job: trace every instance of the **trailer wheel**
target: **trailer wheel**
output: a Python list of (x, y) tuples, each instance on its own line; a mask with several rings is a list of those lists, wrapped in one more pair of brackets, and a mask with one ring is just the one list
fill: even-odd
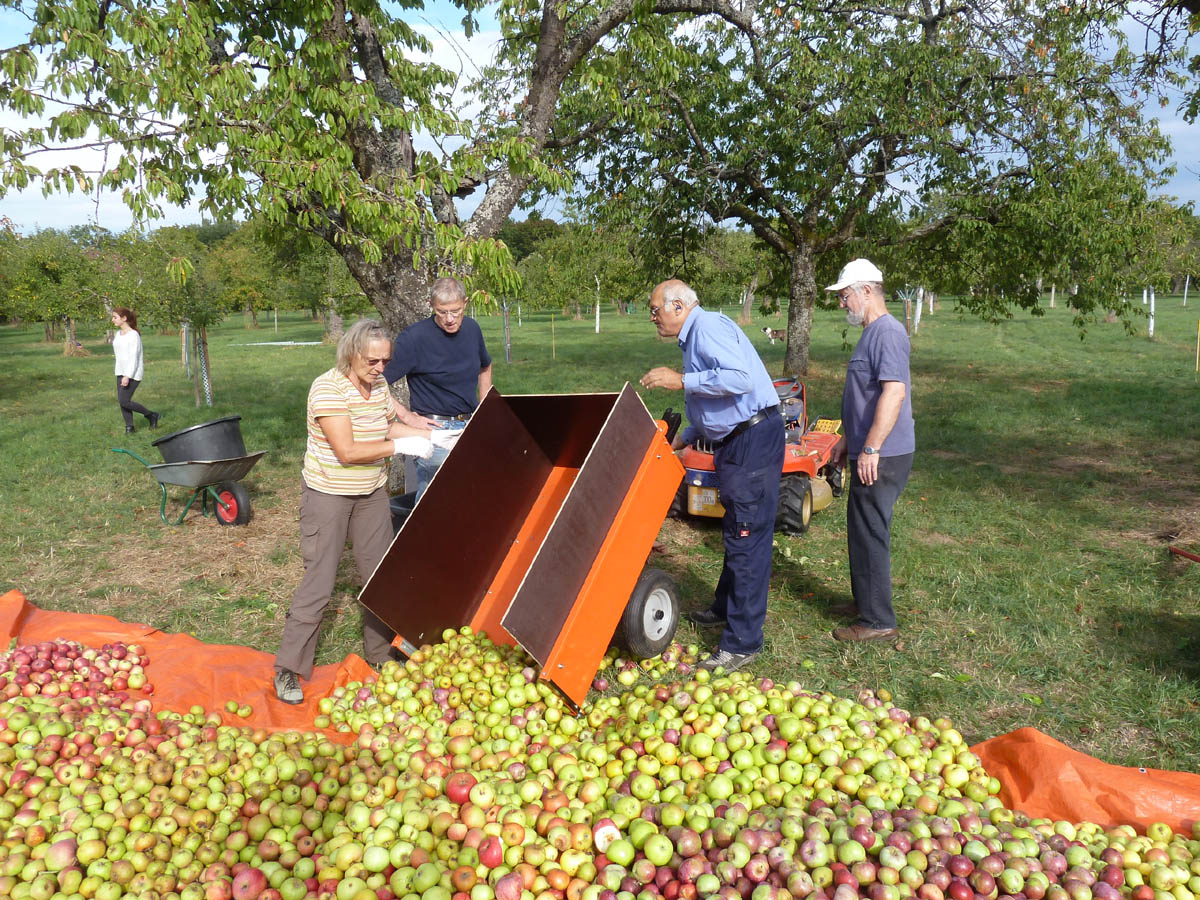
[(659, 655), (671, 642), (678, 624), (679, 612), (678, 589), (672, 577), (664, 571), (653, 568), (645, 568), (641, 574), (622, 615), (616, 634), (616, 643), (628, 649), (633, 656), (644, 659)]
[(227, 481), (217, 486), (217, 495), (220, 501), (214, 504), (214, 509), (217, 521), (224, 526), (245, 525), (250, 521), (252, 513), (249, 492), (244, 486), (237, 482)]
[(813, 510), (813, 499), (810, 478), (806, 475), (793, 475), (784, 477), (780, 485), (779, 497), (775, 527), (776, 531), (786, 534), (803, 534), (808, 530)]

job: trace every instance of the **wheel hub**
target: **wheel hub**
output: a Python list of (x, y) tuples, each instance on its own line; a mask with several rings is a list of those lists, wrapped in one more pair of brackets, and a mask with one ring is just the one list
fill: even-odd
[(668, 591), (660, 588), (654, 590), (647, 596), (643, 611), (643, 630), (646, 637), (653, 641), (661, 639), (666, 633), (672, 622), (672, 600)]

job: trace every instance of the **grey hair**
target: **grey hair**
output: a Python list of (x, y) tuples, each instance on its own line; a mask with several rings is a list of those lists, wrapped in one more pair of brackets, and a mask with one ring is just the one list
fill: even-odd
[(338, 343), (336, 357), (336, 367), (342, 374), (349, 374), (352, 364), (357, 357), (366, 357), (368, 348), (371, 342), (381, 340), (391, 344), (391, 338), (378, 320), (365, 318), (357, 321), (345, 330)]
[(430, 301), (431, 305), (465, 301), (466, 295), (464, 286), (457, 278), (446, 276), (436, 280), (431, 289)]
[(881, 297), (885, 297), (883, 282), (856, 282), (848, 286), (852, 289), (861, 293), (863, 289), (869, 287), (874, 289)]
[(682, 281), (669, 281), (664, 284), (661, 295), (664, 303), (680, 303), (685, 307), (689, 308), (699, 304), (698, 296), (692, 288)]

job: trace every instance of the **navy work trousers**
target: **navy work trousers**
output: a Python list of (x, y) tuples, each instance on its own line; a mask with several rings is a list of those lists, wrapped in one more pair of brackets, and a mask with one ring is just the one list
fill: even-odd
[(749, 429), (731, 436), (715, 449), (714, 463), (725, 513), (723, 519), (724, 564), (716, 589), (713, 610), (726, 619), (726, 625), (719, 641), (719, 649), (741, 654), (759, 651), (762, 647), (773, 552), (773, 533), (784, 453), (785, 434), (779, 413), (775, 411)]
[[(877, 479), (873, 485), (863, 485), (856, 476), (852, 478), (847, 503), (847, 537), (852, 594), (858, 609), (861, 624), (874, 629), (890, 629), (898, 627), (893, 607), (890, 562), (890, 528), (894, 505), (906, 485), (912, 467), (913, 453), (879, 458)], [(847, 469), (854, 472), (854, 460)]]

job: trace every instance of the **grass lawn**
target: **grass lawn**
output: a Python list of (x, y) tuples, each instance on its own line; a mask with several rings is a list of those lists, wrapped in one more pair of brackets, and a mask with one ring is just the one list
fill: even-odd
[[(912, 354), (918, 450), (911, 481), (896, 510), (892, 558), (903, 641), (897, 646), (840, 646), (827, 635), (838, 622), (826, 610), (848, 599), (843, 500), (817, 515), (807, 536), (778, 538), (765, 652), (756, 665), (760, 673), (846, 694), (866, 686), (889, 688), (901, 705), (930, 716), (949, 715), (973, 742), (1028, 724), (1100, 758), (1123, 764), (1200, 771), (1200, 566), (1168, 553), (1170, 543), (1200, 553), (1200, 391), (1193, 368), (1199, 308), (1181, 309), (1178, 298), (1161, 298), (1154, 340), (1095, 322), (1082, 343), (1064, 308), (991, 325), (955, 313), (950, 302), (922, 321)], [(290, 313), (273, 328), (245, 329), (239, 316), (210, 332), (216, 404), (198, 409), (181, 368), (178, 335), (146, 334), (147, 373), (136, 399), (166, 414), (160, 431), (125, 435), (115, 396), (111, 351), (98, 331), (80, 336), (91, 356), (67, 359), (35, 329), (0, 328), (0, 590), (16, 586), (42, 608), (104, 613), (211, 641), (275, 650), (290, 596), (301, 578), (297, 523), (306, 392), (313, 377), (333, 364), (333, 348), (324, 346), (252, 346), (252, 341), (319, 340), (320, 325)], [(504, 394), (616, 390), (657, 364), (679, 365), (675, 343), (658, 341), (646, 316), (620, 317), (606, 308), (598, 336), (591, 321), (552, 320), (546, 312), (513, 319), (512, 362), (505, 361), (500, 317), (481, 321), (495, 360), (495, 383)], [(256, 516), (246, 528), (223, 528), (193, 511), (178, 528), (161, 524), (157, 484), (147, 470), (110, 448), (125, 447), (157, 462), (154, 436), (232, 413), (240, 415), (247, 449), (269, 451), (247, 478)], [(707, 521), (667, 521), (655, 563), (678, 576), (687, 610), (707, 605), (721, 562), (720, 528)], [(808, 385), (810, 413), (837, 414), (845, 361), (857, 335), (836, 312), (817, 312)], [(348, 554), (317, 655), (325, 663), (360, 649), (353, 565)], [(770, 318), (747, 328), (772, 372), (782, 368), (783, 346), (769, 346), (760, 329)], [(679, 394), (642, 392), (652, 413), (683, 404)], [(684, 626), (679, 636), (702, 644), (714, 638)], [(172, 487), (170, 508), (178, 509), (189, 492)], [(461, 536), (469, 556), (470, 525)]]

